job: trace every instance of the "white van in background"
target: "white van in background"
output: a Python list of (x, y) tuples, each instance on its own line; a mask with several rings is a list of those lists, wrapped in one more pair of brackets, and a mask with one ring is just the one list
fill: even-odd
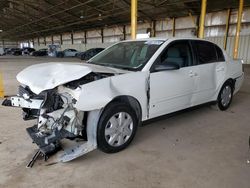
[(4, 55), (4, 48), (0, 48), (0, 56)]

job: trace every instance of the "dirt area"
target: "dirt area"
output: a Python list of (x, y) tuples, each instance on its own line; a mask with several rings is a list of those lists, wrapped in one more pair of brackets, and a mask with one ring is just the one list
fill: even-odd
[[(86, 155), (68, 163), (54, 163), (55, 157), (46, 162), (38, 161), (31, 170), (24, 167), (34, 153), (36, 147), (26, 133), (25, 128), (33, 125), (34, 121), (23, 122), (20, 109), (11, 108), (0, 106), (0, 187), (72, 187), (92, 188), (96, 187), (129, 188), (137, 187), (148, 188), (152, 187), (183, 188), (250, 188), (250, 164), (246, 163), (250, 156), (248, 149), (248, 138), (250, 134), (250, 68), (246, 68), (245, 82), (241, 90), (234, 98), (230, 109), (224, 112), (220, 111), (214, 106), (206, 105), (171, 116), (162, 117), (146, 123), (140, 127), (132, 144), (124, 151), (114, 154), (106, 154), (96, 150)], [(0, 71), (3, 72), (6, 95), (15, 95), (18, 84), (15, 76), (19, 71), (31, 64), (56, 61), (79, 62), (80, 60), (72, 58), (56, 59), (57, 58), (0, 57)]]

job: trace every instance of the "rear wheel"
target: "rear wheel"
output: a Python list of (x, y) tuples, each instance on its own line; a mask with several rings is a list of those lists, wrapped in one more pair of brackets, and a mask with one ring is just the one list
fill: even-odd
[(59, 58), (63, 58), (64, 56), (64, 54), (63, 53), (59, 53), (58, 56)]
[(233, 90), (232, 83), (228, 81), (229, 82), (227, 82), (223, 85), (218, 97), (218, 105), (219, 109), (223, 111), (229, 108), (230, 105), (232, 101), (233, 95)]
[(135, 136), (138, 124), (138, 119), (135, 112), (134, 111), (129, 105), (122, 103), (118, 102), (116, 103), (110, 104), (103, 113), (98, 124), (97, 137), (98, 148), (107, 153), (113, 153), (118, 152), (124, 149), (130, 144), (134, 137)]

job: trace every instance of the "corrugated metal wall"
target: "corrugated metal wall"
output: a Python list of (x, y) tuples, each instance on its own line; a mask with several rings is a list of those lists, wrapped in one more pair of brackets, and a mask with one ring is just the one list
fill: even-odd
[[(48, 36), (44, 38), (39, 38), (39, 44), (38, 42), (38, 38), (34, 39), (34, 45), (36, 49), (40, 49), (45, 47), (45, 42), (47, 47), (47, 45), (52, 43), (52, 37), (54, 44), (61, 44), (61, 49), (74, 48), (80, 51), (95, 47), (106, 47), (119, 41), (126, 39), (130, 39), (130, 33), (131, 29), (129, 24), (124, 26), (116, 26), (103, 28), (103, 30), (99, 29), (94, 29), (86, 31), (81, 31), (73, 33), (73, 41), (71, 33), (63, 33), (62, 35)], [(217, 44), (222, 47), (224, 43), (224, 37), (226, 28), (227, 16), (227, 10), (206, 14), (205, 29), (205, 38)], [(243, 12), (242, 23), (242, 27), (240, 36), (239, 51), (239, 58), (243, 59), (246, 63), (250, 63), (250, 8), (245, 8)], [(197, 20), (197, 16), (190, 16), (184, 17), (176, 18), (175, 25), (175, 37), (196, 37), (197, 25), (196, 27)], [(158, 20), (155, 23), (155, 36), (158, 37), (165, 38), (172, 37), (173, 20), (169, 18)], [(231, 12), (229, 32), (226, 51), (232, 56), (233, 52), (234, 41), (234, 37), (236, 29), (237, 15), (237, 10), (232, 10)], [(147, 22), (139, 22), (137, 33), (146, 33), (148, 30), (153, 28), (153, 23)], [(124, 28), (125, 30), (125, 36), (124, 33)]]
[(14, 48), (18, 47), (18, 43), (13, 41), (1, 41), (0, 46), (0, 48)]

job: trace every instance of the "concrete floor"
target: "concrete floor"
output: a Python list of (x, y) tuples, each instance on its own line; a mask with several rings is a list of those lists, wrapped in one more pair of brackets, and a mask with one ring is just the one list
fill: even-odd
[[(169, 117), (164, 117), (149, 123), (139, 129), (135, 138), (131, 145), (125, 150), (119, 153), (113, 154), (105, 154), (98, 150), (92, 152), (71, 162), (53, 164), (53, 157), (46, 163), (42, 161), (38, 161), (32, 169), (26, 169), (25, 167), (37, 147), (31, 141), (25, 131), (25, 127), (33, 125), (33, 121), (24, 122), (21, 117), (19, 109), (3, 107), (0, 105), (0, 187), (88, 187), (92, 188), (97, 187), (127, 187), (141, 187), (146, 188), (153, 187), (160, 188), (162, 187), (173, 188), (250, 188), (250, 165), (246, 162), (250, 155), (248, 148), (248, 137), (250, 134), (250, 68), (247, 68), (245, 81), (241, 90), (234, 98), (230, 109), (224, 112), (218, 111), (215, 106), (207, 105)], [(4, 72), (4, 79), (7, 95), (16, 94), (16, 89), (18, 84), (15, 78), (16, 73), (25, 67), (34, 63), (38, 63), (52, 61), (80, 61), (76, 59), (27, 58), (4, 57), (0, 57), (0, 70)]]

